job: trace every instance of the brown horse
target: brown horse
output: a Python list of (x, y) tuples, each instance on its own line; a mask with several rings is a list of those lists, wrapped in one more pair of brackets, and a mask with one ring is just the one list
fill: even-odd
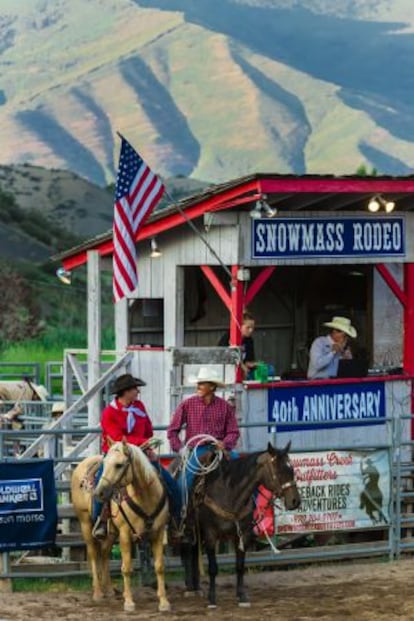
[[(165, 612), (171, 610), (166, 595), (164, 576), (163, 540), (166, 525), (169, 517), (167, 496), (157, 472), (141, 449), (125, 442), (112, 443), (104, 461), (103, 473), (94, 492), (92, 482), (93, 476), (102, 460), (101, 456), (89, 457), (82, 461), (75, 470), (72, 477), (72, 501), (79, 520), (91, 568), (93, 584), (93, 600), (100, 601), (104, 595), (112, 595), (113, 591), (109, 573), (109, 557), (112, 546), (118, 533), (122, 560), (122, 572), (124, 583), (124, 610), (129, 612), (135, 610), (131, 589), (132, 557), (131, 553), (132, 541), (147, 539), (151, 542), (158, 588), (159, 612)], [(110, 502), (111, 516), (107, 538), (103, 541), (96, 540), (92, 535), (92, 496), (93, 492), (100, 501)]]
[[(208, 608), (216, 608), (216, 578), (218, 571), (216, 556), (216, 542), (224, 537), (231, 537), (234, 541), (236, 560), (236, 595), (240, 607), (249, 606), (249, 599), (244, 585), (245, 551), (254, 538), (254, 500), (255, 490), (262, 484), (274, 497), (283, 498), (287, 510), (297, 509), (300, 504), (300, 496), (296, 485), (293, 468), (290, 462), (288, 452), (290, 448), (290, 443), (283, 449), (276, 449), (269, 443), (266, 450), (228, 461), (222, 459), (218, 468), (207, 474), (202, 476), (195, 482), (193, 500), (190, 515), (206, 551), (208, 559), (209, 587), (208, 594)], [(199, 592), (198, 546), (192, 542), (182, 542), (181, 553), (184, 566), (187, 591)]]

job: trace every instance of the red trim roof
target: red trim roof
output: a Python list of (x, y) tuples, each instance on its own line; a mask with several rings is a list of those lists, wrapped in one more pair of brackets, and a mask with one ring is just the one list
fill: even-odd
[[(340, 177), (328, 176), (301, 176), (268, 174), (258, 173), (258, 174), (240, 178), (209, 188), (201, 193), (188, 198), (168, 208), (154, 212), (138, 233), (137, 241), (150, 238), (167, 230), (185, 224), (186, 218), (193, 220), (210, 211), (229, 209), (240, 204), (253, 202), (259, 194), (267, 194), (270, 200), (284, 194), (291, 198), (294, 194), (325, 194), (329, 195), (342, 194), (351, 194), (371, 195), (379, 193), (392, 194), (414, 194), (414, 177), (371, 177), (349, 176)], [(87, 262), (87, 250), (98, 250), (101, 256), (111, 255), (113, 251), (112, 231), (103, 234), (53, 258), (62, 262), (65, 269), (71, 270)], [(179, 212), (185, 211), (186, 217)], [(313, 197), (309, 204), (315, 202)]]

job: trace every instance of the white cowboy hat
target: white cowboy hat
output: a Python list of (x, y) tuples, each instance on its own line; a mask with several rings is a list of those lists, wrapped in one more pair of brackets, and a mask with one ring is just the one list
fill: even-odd
[(48, 391), (45, 387), (41, 385), (31, 384), (31, 386), (41, 401), (46, 401), (49, 395)]
[(226, 385), (219, 377), (217, 373), (214, 369), (210, 369), (207, 367), (201, 367), (196, 377), (189, 378), (189, 382), (192, 384), (195, 384), (203, 382), (207, 382), (215, 384), (216, 386), (223, 387)]
[(344, 317), (336, 316), (329, 322), (324, 323), (323, 325), (330, 328), (344, 332), (346, 334), (352, 338), (356, 338), (357, 332), (355, 328), (351, 324), (350, 319)]

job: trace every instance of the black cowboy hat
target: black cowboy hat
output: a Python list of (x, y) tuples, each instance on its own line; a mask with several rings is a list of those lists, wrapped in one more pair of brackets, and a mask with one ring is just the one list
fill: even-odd
[(115, 394), (119, 394), (131, 388), (145, 386), (146, 384), (144, 381), (138, 378), (134, 378), (131, 374), (124, 374), (115, 379), (113, 383), (111, 392)]

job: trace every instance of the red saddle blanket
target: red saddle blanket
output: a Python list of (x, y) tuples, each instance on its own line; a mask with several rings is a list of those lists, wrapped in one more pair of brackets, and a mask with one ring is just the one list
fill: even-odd
[(272, 493), (266, 488), (260, 485), (259, 492), (256, 499), (256, 507), (254, 511), (254, 522), (255, 520), (254, 532), (257, 537), (262, 537), (267, 536), (272, 537), (275, 533), (274, 508), (272, 500)]

